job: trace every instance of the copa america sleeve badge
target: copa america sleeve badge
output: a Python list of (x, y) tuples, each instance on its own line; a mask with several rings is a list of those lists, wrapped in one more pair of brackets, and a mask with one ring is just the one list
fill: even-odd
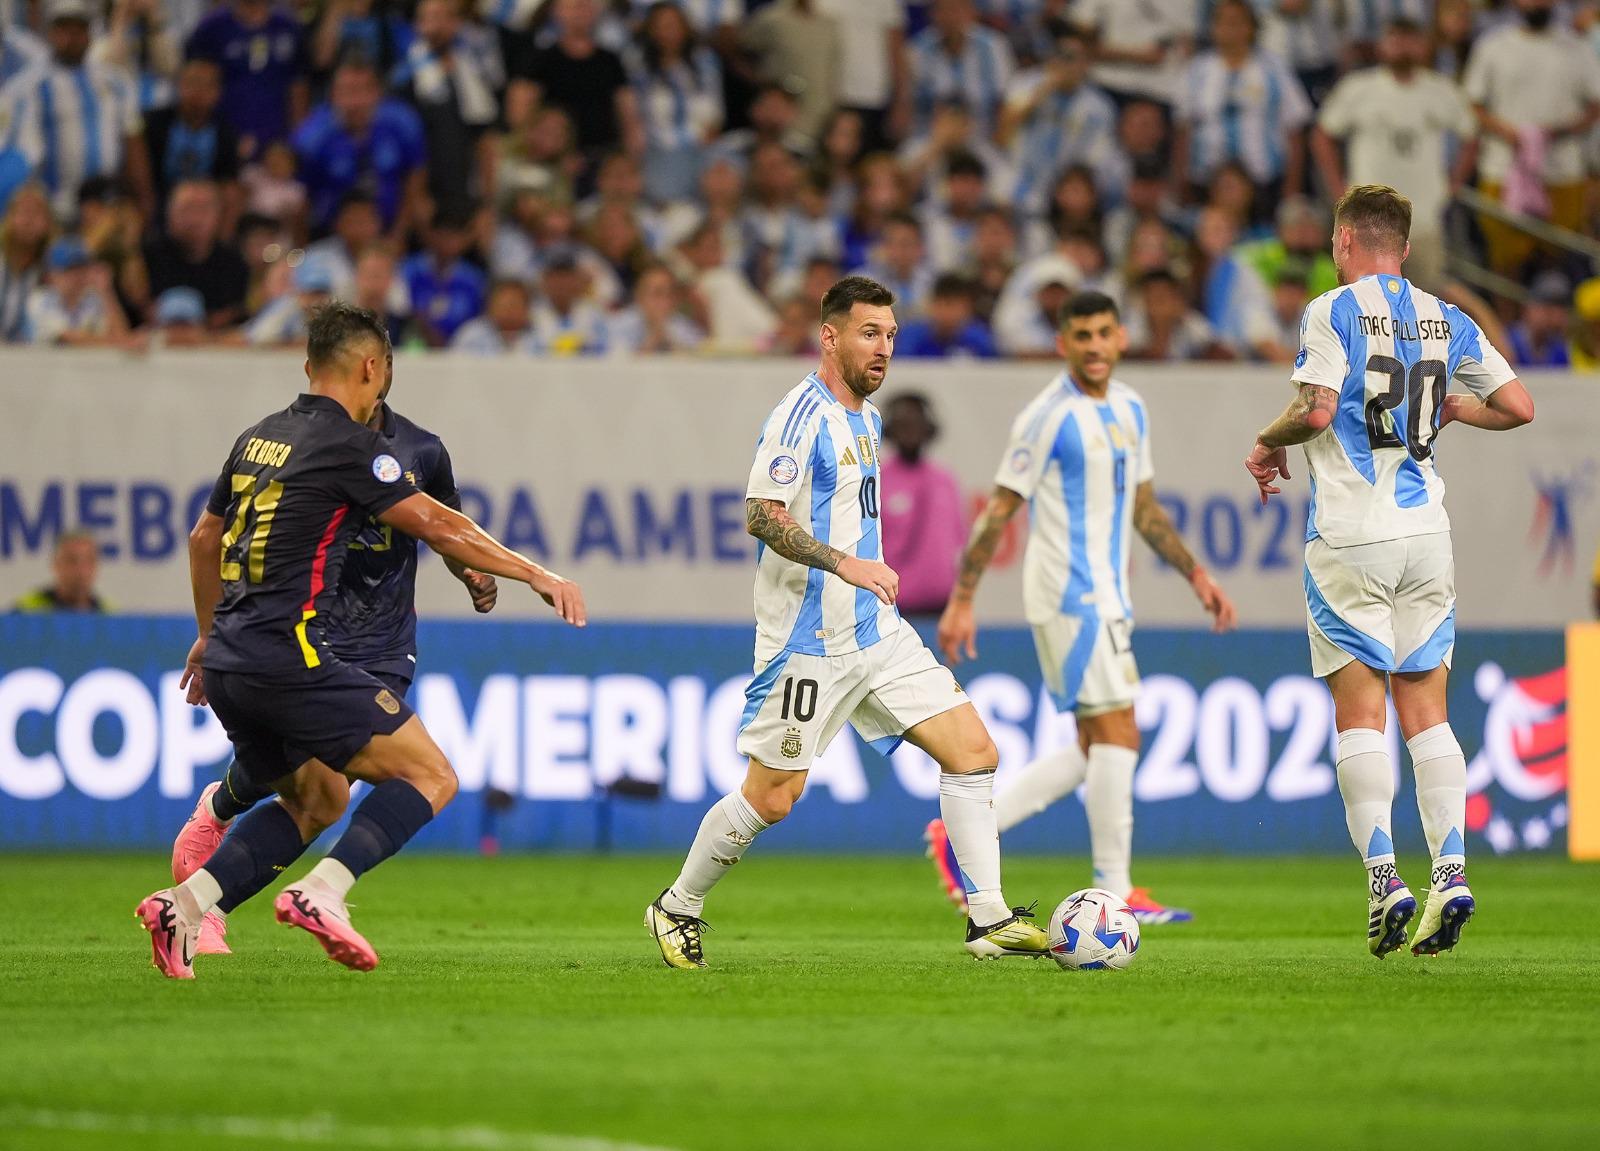
[(778, 484), (787, 486), (797, 479), (799, 472), (798, 464), (792, 456), (786, 454), (776, 457), (769, 466), (769, 475)]

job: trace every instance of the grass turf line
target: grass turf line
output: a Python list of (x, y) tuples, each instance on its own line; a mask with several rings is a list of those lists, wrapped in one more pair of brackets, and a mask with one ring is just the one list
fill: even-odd
[[(1136, 964), (1126, 973), (1069, 973), (1025, 960), (975, 965), (960, 951), (960, 921), (942, 903), (925, 860), (752, 855), (719, 889), (709, 908), (708, 972), (664, 969), (640, 923), (643, 907), (674, 873), (677, 860), (655, 857), (401, 858), (361, 881), (354, 916), (383, 956), (377, 972), (362, 976), (333, 966), (309, 937), (273, 924), (267, 897), (232, 916), (233, 957), (201, 957), (194, 984), (169, 983), (155, 974), (131, 908), (164, 878), (161, 857), (0, 856), (0, 1037), (0, 1149), (170, 1148), (186, 1123), (201, 1139), (224, 1117), (227, 1148), (286, 1146), (264, 1122), (322, 1120), (335, 1147), (341, 1125), (371, 1146), (426, 1147), (425, 1131), (482, 1132), (482, 1148), (558, 1147), (561, 1140), (629, 1141), (689, 1151), (801, 1148), (963, 1148), (1059, 1141), (1170, 1148), (1347, 1147), (1370, 1144), (1589, 1146), (1600, 1114), (1591, 1089), (1600, 1065), (1600, 995), (1593, 972), (1600, 939), (1600, 871), (1555, 860), (1475, 860), (1469, 871), (1482, 908), (1457, 954), (1432, 960), (1365, 954), (1363, 873), (1353, 860), (1145, 860), (1138, 873), (1161, 897), (1196, 909), (1197, 924), (1148, 929)], [(1049, 907), (1085, 880), (1084, 862), (1019, 856), (1006, 861), (1007, 894)], [(40, 1113), (80, 1116), (77, 1130), (26, 1124)]]

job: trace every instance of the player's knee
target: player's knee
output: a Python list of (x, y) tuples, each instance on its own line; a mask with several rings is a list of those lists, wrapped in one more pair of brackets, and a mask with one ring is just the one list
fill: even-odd
[(752, 786), (747, 782), (742, 790), (746, 800), (764, 822), (770, 825), (781, 821), (789, 815), (798, 797), (797, 789), (785, 781), (763, 786)]
[(972, 730), (963, 732), (940, 762), (942, 770), (955, 774), (964, 774), (976, 771), (994, 769), (998, 762), (998, 750), (986, 728), (979, 724)]

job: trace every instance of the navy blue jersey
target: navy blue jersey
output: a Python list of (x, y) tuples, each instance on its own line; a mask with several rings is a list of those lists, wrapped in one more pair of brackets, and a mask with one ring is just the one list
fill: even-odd
[(330, 397), (302, 394), (288, 409), (272, 414), (239, 435), (208, 501), (208, 511), (224, 519), (225, 528), (221, 543), (222, 598), (217, 606), (203, 667), (277, 677), (305, 676), (331, 656), (326, 634), (349, 544), (367, 521), (417, 492), (382, 435), (350, 418), (343, 406)]
[[(370, 518), (349, 546), (340, 575), (339, 595), (330, 608), (326, 635), (330, 648), (339, 659), (374, 674), (414, 675), (416, 663), (415, 585), (418, 559), (418, 541)], [(460, 503), (449, 455), (440, 438), (384, 405), (380, 433), (388, 452), (399, 462), (404, 478), (418, 489), (458, 511)]]

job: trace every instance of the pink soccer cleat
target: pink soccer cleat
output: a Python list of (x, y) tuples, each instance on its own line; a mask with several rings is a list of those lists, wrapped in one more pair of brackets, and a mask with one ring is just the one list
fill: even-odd
[(196, 954), (229, 955), (232, 950), (226, 941), (227, 926), (225, 916), (219, 911), (213, 910), (205, 913), (202, 920)]
[(149, 895), (136, 907), (136, 916), (152, 939), (152, 964), (166, 976), (175, 979), (194, 979), (193, 964), (200, 932), (200, 922), (188, 920), (179, 907), (175, 889), (169, 888)]
[(205, 801), (220, 788), (220, 782), (213, 782), (204, 789), (191, 814), (173, 844), (172, 871), (175, 882), (182, 883), (202, 867), (219, 846), (230, 824), (217, 820), (211, 813)]
[(927, 825), (924, 834), (927, 856), (933, 860), (940, 883), (947, 897), (964, 915), (968, 908), (965, 882), (942, 820), (936, 818)]
[(345, 901), (318, 882), (302, 882), (281, 892), (274, 901), (275, 915), (280, 923), (306, 930), (316, 938), (331, 959), (353, 970), (370, 971), (378, 965), (378, 955), (372, 947), (351, 925)]
[(1139, 924), (1174, 924), (1191, 922), (1194, 917), (1192, 912), (1185, 909), (1165, 906), (1156, 901), (1145, 888), (1134, 888), (1125, 899)]

